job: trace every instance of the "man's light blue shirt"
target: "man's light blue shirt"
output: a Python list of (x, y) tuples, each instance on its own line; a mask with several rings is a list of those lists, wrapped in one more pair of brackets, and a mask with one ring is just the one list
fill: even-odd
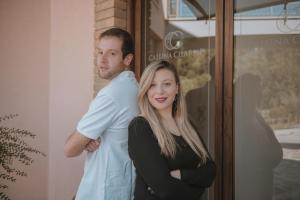
[(95, 98), (91, 103), (88, 111), (79, 122), (77, 126), (77, 131), (91, 139), (101, 138), (101, 143), (99, 149), (91, 153), (87, 153), (84, 169), (84, 173), (76, 196), (76, 200), (129, 200), (133, 198), (133, 193), (135, 177), (134, 168), (133, 164), (128, 155), (128, 125), (132, 119), (138, 112), (137, 101), (138, 85), (133, 72), (129, 71), (124, 71), (112, 80), (107, 86), (100, 90)]

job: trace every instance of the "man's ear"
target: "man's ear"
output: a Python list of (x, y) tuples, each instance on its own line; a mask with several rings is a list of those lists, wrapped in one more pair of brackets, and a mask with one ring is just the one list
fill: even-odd
[(129, 66), (131, 63), (133, 59), (133, 54), (128, 54), (124, 59), (124, 64), (127, 66)]

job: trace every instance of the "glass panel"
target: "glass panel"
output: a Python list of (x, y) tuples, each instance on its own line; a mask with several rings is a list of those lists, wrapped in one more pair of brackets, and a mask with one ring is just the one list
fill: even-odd
[(174, 16), (176, 16), (177, 12), (177, 0), (170, 0), (169, 5), (168, 14), (169, 12), (169, 17)]
[(234, 60), (235, 70), (234, 78), (235, 140), (235, 200), (300, 200), (300, 77), (300, 1), (275, 1), (265, 0), (257, 1), (235, 0), (234, 30), (235, 54)]
[[(214, 122), (213, 109), (214, 95), (213, 86), (214, 56), (215, 18), (210, 15), (210, 11), (215, 9), (211, 7), (210, 1), (205, 1), (205, 5), (202, 5), (202, 1), (187, 1), (179, 0), (159, 1), (151, 0), (149, 1), (144, 1), (143, 32), (143, 41), (142, 61), (143, 65), (142, 68), (147, 66), (150, 62), (161, 59), (169, 60), (175, 64), (179, 72), (187, 102), (189, 116), (201, 136), (209, 149), (213, 157), (214, 155)], [(207, 192), (202, 199), (213, 199), (212, 188), (209, 193)], [(203, 16), (207, 16), (207, 19), (203, 19)]]

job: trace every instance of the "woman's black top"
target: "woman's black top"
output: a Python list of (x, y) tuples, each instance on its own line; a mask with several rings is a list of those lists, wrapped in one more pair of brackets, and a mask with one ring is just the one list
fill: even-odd
[[(132, 120), (129, 126), (129, 154), (136, 168), (136, 175), (137, 173), (134, 195), (134, 200), (199, 200), (205, 189), (211, 185), (214, 179), (216, 172), (216, 167), (214, 162), (209, 158), (206, 163), (196, 167), (200, 163), (200, 159), (193, 151), (181, 136), (174, 136), (175, 140), (177, 143), (177, 151), (174, 158), (164, 156), (161, 152), (159, 145), (147, 120), (140, 116)], [(181, 179), (174, 178), (170, 175), (170, 171), (180, 169), (181, 175)]]

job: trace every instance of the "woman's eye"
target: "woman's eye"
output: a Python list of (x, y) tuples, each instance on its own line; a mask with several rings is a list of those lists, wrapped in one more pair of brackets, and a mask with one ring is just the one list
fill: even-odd
[(167, 86), (170, 86), (171, 84), (172, 83), (168, 82), (164, 84)]
[(117, 54), (113, 52), (110, 54), (113, 55), (113, 56)]

